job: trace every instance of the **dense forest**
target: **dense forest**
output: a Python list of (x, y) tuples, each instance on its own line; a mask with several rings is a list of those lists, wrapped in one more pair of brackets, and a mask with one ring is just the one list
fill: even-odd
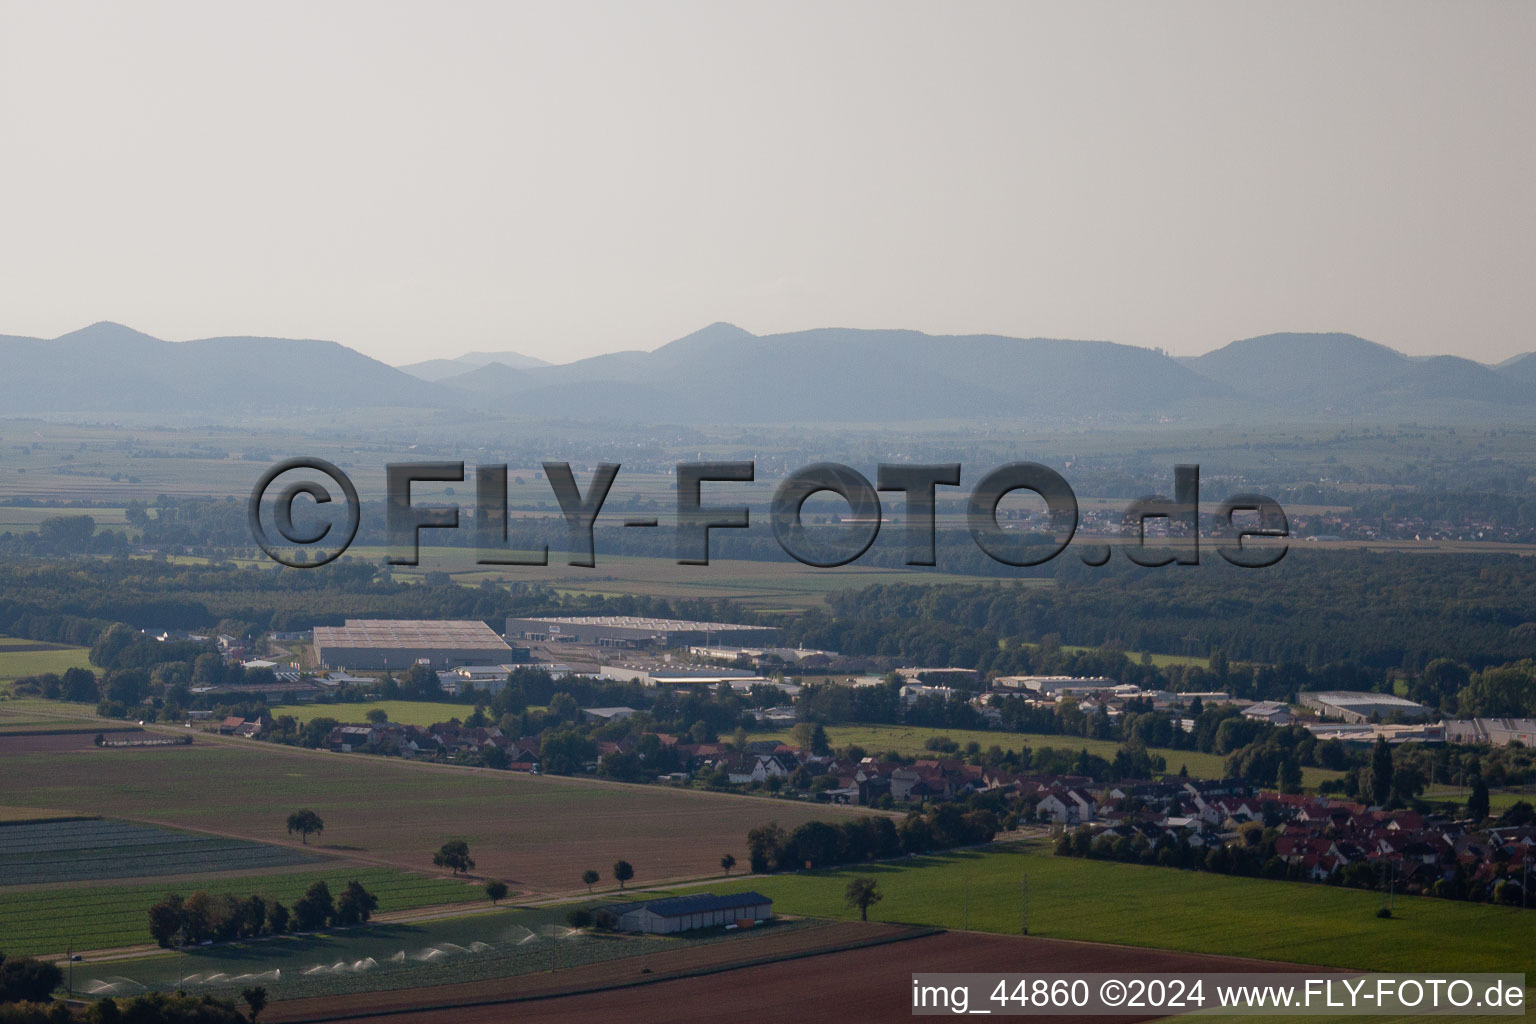
[[(1260, 570), (1241, 570), (1218, 563), (1151, 570), (1117, 563), (1096, 570), (1063, 559), (1053, 587), (1022, 585), (881, 585), (833, 596), (824, 617), (810, 616), (795, 625), (795, 638), (810, 645), (861, 653), (900, 641), (903, 631), (890, 625), (903, 622), (956, 627), (985, 637), (1056, 638), (1064, 644), (1203, 656), (1219, 648), (1232, 660), (1273, 664), (1296, 663), (1313, 668), (1349, 661), (1369, 672), (1419, 671), (1436, 658), (1452, 658), (1477, 668), (1536, 656), (1536, 560), (1516, 556), (1293, 551), (1280, 564)], [(950, 633), (952, 642), (968, 634)]]

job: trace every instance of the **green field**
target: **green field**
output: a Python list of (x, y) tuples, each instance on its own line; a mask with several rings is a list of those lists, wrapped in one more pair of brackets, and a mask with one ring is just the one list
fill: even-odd
[[(95, 728), (99, 731), (110, 731), (114, 725), (96, 717), (94, 705), (51, 701), (40, 698), (0, 696), (0, 732), (5, 733)], [(133, 727), (123, 723), (115, 723), (116, 729)]]
[[(1489, 797), (1490, 809), (1495, 815), (1522, 801), (1536, 805), (1536, 792), (1532, 792), (1530, 787), (1490, 790)], [(1438, 785), (1428, 788), (1421, 794), (1423, 799), (1427, 801), (1463, 804), (1467, 801), (1469, 794), (1468, 787)]]
[(71, 812), (48, 808), (35, 808), (0, 805), (0, 824), (55, 820), (80, 817)]
[(113, 948), (152, 942), (147, 929), (147, 909), (172, 890), (185, 895), (198, 890), (239, 895), (262, 894), (291, 905), (314, 881), (324, 880), (335, 895), (351, 880), (359, 881), (379, 898), (379, 913), (485, 899), (480, 887), (453, 880), (410, 873), (389, 868), (353, 866), (302, 872), (130, 885), (76, 886), (5, 892), (0, 898), (0, 930), (7, 954), (24, 955), (63, 952), (68, 945), (77, 950)]
[[(1112, 760), (1119, 746), (1118, 741), (1088, 739), (1068, 735), (1019, 733), (999, 731), (892, 725), (829, 726), (825, 731), (834, 748), (852, 744), (862, 747), (871, 755), (893, 750), (905, 756), (945, 756), (926, 749), (925, 742), (933, 736), (947, 736), (963, 748), (970, 742), (977, 742), (984, 751), (994, 744), (1006, 750), (1017, 750), (1023, 747), (1078, 751), (1086, 749), (1092, 754)], [(1168, 773), (1177, 773), (1182, 765), (1194, 777), (1219, 779), (1225, 776), (1225, 758), (1220, 755), (1164, 748), (1149, 748), (1150, 752), (1165, 757)], [(1302, 769), (1305, 787), (1314, 788), (1323, 780), (1339, 777), (1343, 773), (1311, 767)], [(792, 743), (790, 730), (753, 735), (753, 739), (772, 739)]]
[(248, 873), (259, 870), (313, 863), (320, 859), (301, 848), (258, 843), (110, 819), (97, 819), (45, 822), (12, 822), (0, 828), (0, 885), (73, 884), (92, 880), (221, 873)]
[(42, 522), (52, 518), (88, 515), (95, 521), (97, 533), (107, 530), (134, 533), (139, 531), (128, 526), (125, 507), (94, 506), (86, 508), (68, 508), (34, 507), (0, 505), (0, 533), (35, 533)]
[(91, 668), (88, 658), (89, 652), (87, 648), (45, 644), (12, 638), (0, 638), (0, 682), (8, 682), (23, 677), (48, 673), (61, 674), (71, 667)]
[(774, 899), (776, 912), (831, 918), (857, 917), (842, 901), (848, 879), (862, 874), (876, 878), (886, 898), (871, 909), (871, 919), (1018, 935), (1025, 915), (1030, 935), (1383, 971), (1536, 972), (1536, 912), (1421, 897), (1397, 897), (1392, 919), (1375, 918), (1382, 894), (1315, 884), (1275, 881), (1053, 856), (1041, 844), (916, 858), (849, 869), (757, 878), (711, 886), (712, 891), (753, 889)]
[(407, 725), (428, 726), (457, 718), (463, 721), (475, 711), (472, 705), (441, 702), (376, 701), (364, 703), (282, 705), (271, 709), (272, 716), (291, 715), (302, 724), (314, 718), (330, 717), (342, 722), (359, 723), (367, 721), (367, 711), (381, 708), (387, 713), (389, 721)]
[[(1161, 668), (1173, 666), (1196, 667), (1208, 667), (1209, 657), (1166, 654), (1136, 651), (1125, 651), (1126, 658), (1138, 664), (1145, 656), (1152, 665)], [(1062, 645), (1061, 649), (1068, 652), (1085, 653), (1094, 653), (1096, 648), (1077, 645)], [(1039, 644), (1025, 644), (1026, 647), (1038, 648)], [(1241, 662), (1231, 662), (1235, 665), (1249, 663)]]

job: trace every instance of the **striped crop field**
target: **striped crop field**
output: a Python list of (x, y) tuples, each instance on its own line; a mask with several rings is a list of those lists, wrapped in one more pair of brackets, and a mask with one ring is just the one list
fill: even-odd
[(99, 879), (245, 871), (315, 862), (316, 857), (293, 848), (107, 819), (84, 819), (63, 821), (25, 821), (0, 824), (0, 886), (87, 881)]

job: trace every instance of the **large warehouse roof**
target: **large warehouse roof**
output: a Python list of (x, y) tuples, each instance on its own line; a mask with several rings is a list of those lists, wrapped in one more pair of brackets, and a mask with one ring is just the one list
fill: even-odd
[(511, 650), (505, 641), (484, 622), (476, 620), (424, 620), (348, 619), (342, 627), (315, 627), (313, 640), (318, 646), (331, 648), (476, 649)]
[(744, 625), (718, 622), (709, 622), (629, 616), (579, 616), (575, 617), (540, 617), (517, 620), (559, 625), (581, 625), (610, 626), (666, 632), (713, 631), (735, 631), (754, 630), (773, 631), (773, 627)]
[(1308, 698), (1337, 707), (1346, 708), (1363, 705), (1372, 707), (1385, 706), (1407, 708), (1422, 708), (1421, 704), (1392, 694), (1358, 691), (1308, 691), (1300, 695), (1304, 698)]
[(658, 916), (669, 917), (771, 904), (773, 900), (753, 891), (721, 895), (709, 893), (650, 901), (642, 906)]

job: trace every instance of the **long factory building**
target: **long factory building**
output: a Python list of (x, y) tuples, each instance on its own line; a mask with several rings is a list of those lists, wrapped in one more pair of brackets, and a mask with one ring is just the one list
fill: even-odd
[(314, 643), (317, 660), (326, 667), (356, 670), (403, 670), (421, 662), (435, 669), (446, 669), (461, 665), (498, 665), (527, 659), (527, 652), (515, 650), (484, 622), (476, 620), (417, 620), (349, 619), (340, 627), (314, 627)]
[(568, 642), (600, 647), (635, 648), (671, 648), (714, 643), (763, 643), (771, 640), (777, 632), (773, 627), (629, 616), (577, 616), (544, 618), (508, 618), (506, 637), (533, 642)]

